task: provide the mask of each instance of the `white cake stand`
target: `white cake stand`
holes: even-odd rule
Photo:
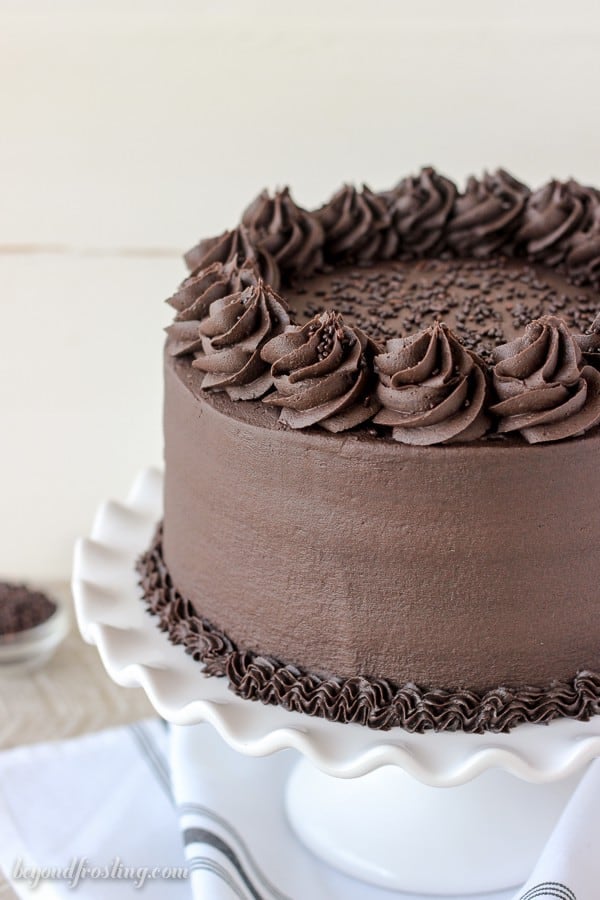
[[[286,801],[289,820],[302,842],[330,864],[362,880],[388,888],[425,894],[452,895],[498,891],[523,884],[587,763],[600,753],[600,716],[587,723],[561,719],[547,726],[521,725],[509,734],[429,733],[415,736],[399,728],[384,733],[358,725],[344,725],[237,698],[227,687],[226,680],[203,676],[200,668],[181,647],[171,645],[142,604],[133,562],[149,543],[162,511],[162,474],[155,469],[140,473],[125,504],[108,501],[99,508],[90,537],[78,540],[75,553],[73,588],[79,628],[85,640],[96,645],[108,674],[122,686],[142,686],[160,716],[173,723],[190,725],[208,720],[229,745],[241,753],[260,757],[288,747],[303,755],[288,783]]]

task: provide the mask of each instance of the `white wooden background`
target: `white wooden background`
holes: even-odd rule
[[[534,183],[556,174],[600,184],[600,7],[592,0],[487,0],[427,0],[418,3],[395,0],[304,0],[300,4],[276,0],[164,0],[0,0],[0,577],[61,578],[68,576],[73,538],[87,529],[97,501],[107,496],[122,496],[138,467],[161,461],[161,329],[170,316],[162,300],[185,273],[178,254],[202,234],[214,233],[235,222],[243,206],[261,187],[290,183],[299,202],[316,205],[345,180],[365,180],[377,189],[429,162],[455,178],[501,164]]]

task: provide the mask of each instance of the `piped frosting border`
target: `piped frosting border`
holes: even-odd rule
[[[230,689],[240,697],[343,723],[355,723],[385,731],[397,726],[415,734],[430,731],[497,732],[506,732],[523,723],[546,724],[560,717],[586,721],[600,713],[600,674],[581,670],[569,682],[554,682],[545,687],[522,686],[515,688],[503,686],[484,692],[427,688],[411,684],[398,685],[389,680],[364,677],[324,677],[268,656],[262,656],[240,647],[216,626],[198,615],[190,601],[181,596],[173,584],[162,553],[162,529],[160,525],[149,548],[137,562],[143,601],[171,642],[182,645],[195,660],[204,664],[204,674],[228,678]]]

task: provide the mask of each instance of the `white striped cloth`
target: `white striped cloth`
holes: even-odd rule
[[[300,845],[287,824],[283,807],[283,787],[297,756],[291,750],[261,759],[241,756],[229,748],[210,726],[201,725],[188,728],[172,728],[171,763],[174,797],[178,807],[195,900],[284,900],[392,900],[425,900],[406,894],[400,894],[366,885],[344,876],[322,863]],[[521,890],[486,895],[480,900],[600,900],[600,763],[599,759],[590,767],[565,811],[530,880]]]
[[[163,723],[153,719],[64,741],[26,746],[0,753],[0,867],[18,897],[52,900],[67,898],[82,900],[123,900],[140,895],[145,900],[191,900],[189,877],[147,879],[141,891],[135,888],[133,878],[122,877],[155,868],[187,870],[168,777],[161,779],[157,776],[156,759],[165,760],[168,735]],[[87,875],[73,890],[68,879],[83,862],[91,869],[112,869],[113,880]],[[47,867],[60,869],[61,878],[43,879],[36,888],[23,872]]]
[[[232,751],[209,725],[172,728],[169,765],[167,733],[162,724],[153,720],[68,741],[26,747],[0,753],[0,865],[20,897],[48,900],[77,896],[81,900],[137,897],[140,893],[131,878],[106,880],[85,877],[74,892],[66,879],[44,880],[34,890],[23,876],[23,867],[59,867],[66,870],[73,860],[86,860],[90,868],[109,866],[117,860],[133,874],[155,868],[178,870],[178,878],[147,878],[141,895],[152,900],[380,900],[418,900],[359,883],[329,868],[301,846],[288,827],[283,808],[283,786],[297,757],[291,750],[261,759],[247,758]],[[600,759],[590,766],[562,817],[528,883],[518,891],[486,896],[481,900],[600,900]],[[21,878],[14,866],[21,861]]]

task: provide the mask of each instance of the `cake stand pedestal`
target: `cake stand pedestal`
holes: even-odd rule
[[[298,763],[288,782],[286,801],[289,821],[303,843],[333,866],[361,880],[392,889],[435,895],[479,894],[517,886],[525,882],[580,777],[576,775],[548,785],[527,783],[504,771],[491,768],[465,784],[445,789],[420,783],[398,767],[384,767],[350,781],[326,775],[304,759]]]
[[[172,645],[143,607],[134,566],[135,559],[148,546],[162,511],[162,475],[156,470],[146,470],[139,475],[125,504],[108,501],[99,508],[90,537],[78,541],[75,553],[73,587],[78,623],[84,639],[96,645],[109,675],[120,685],[143,687],[158,713],[171,723],[191,725],[208,720],[231,747],[244,754],[261,756],[292,747],[302,755],[287,784],[286,805],[289,820],[300,840],[325,861],[358,879],[387,888],[424,894],[465,895],[513,888],[525,882],[547,838],[589,761],[600,753],[600,716],[587,723],[561,719],[547,726],[521,725],[509,734],[429,733],[417,736],[398,728],[383,733],[358,725],[345,725],[243,700],[229,691],[224,679],[203,677],[198,665],[178,646]]]

